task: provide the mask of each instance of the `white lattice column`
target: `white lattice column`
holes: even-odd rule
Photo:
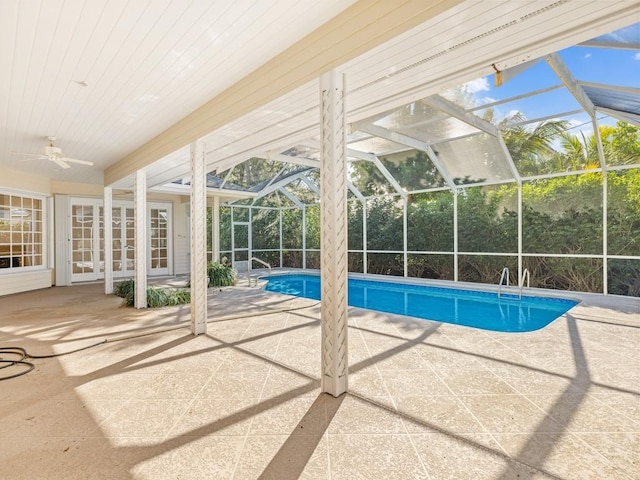
[[[136,170],[135,179],[134,192],[135,230],[135,295],[134,306],[139,309],[146,308],[147,304],[146,292],[147,288],[147,228],[146,174],[145,169]]]
[[[323,75],[320,80],[321,170],[321,290],[322,368],[322,390],[336,397],[346,392],[348,387],[347,285],[347,199],[344,77],[339,75],[334,70]]]
[[[190,199],[191,221],[191,268],[190,274],[191,296],[191,332],[195,335],[206,333],[207,323],[207,237],[206,233],[207,223],[206,209],[207,205],[206,186],[206,173],[203,143],[194,141],[191,145],[191,195]]]
[[[103,218],[103,238],[104,244],[103,248],[104,282],[105,294],[113,294],[113,253],[112,206],[113,202],[112,189],[111,187],[104,187]]]

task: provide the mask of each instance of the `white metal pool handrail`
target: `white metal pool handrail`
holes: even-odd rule
[[[524,283],[525,277],[527,281],[527,288],[530,288],[530,274],[529,270],[525,268],[520,279],[519,284],[519,296],[520,300],[521,300]]]
[[[498,291],[498,296],[500,299],[501,293],[501,288],[506,277],[506,285],[508,288],[509,284],[509,271],[508,267],[504,267],[501,274],[499,282]]]
[[[261,264],[269,269],[269,276],[270,278],[272,272],[270,264],[256,257],[252,257],[249,259],[247,272],[248,276],[249,286],[251,286],[251,278],[250,274],[252,267],[252,262],[255,261]],[[256,286],[257,284],[257,278],[256,280]]]

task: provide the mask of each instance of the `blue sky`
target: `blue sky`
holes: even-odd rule
[[[621,86],[640,88],[640,50],[585,47],[575,46],[558,53],[577,80]],[[493,75],[466,83],[463,88],[477,106],[489,103],[562,83],[545,61],[540,61],[515,77],[505,82],[499,87],[495,87]],[[517,111],[523,113],[528,120],[578,109],[579,105],[565,88],[496,106],[494,110],[498,119],[508,116]],[[599,38],[602,39],[640,43],[640,23]],[[574,115],[561,118],[569,121],[576,131],[582,131],[586,134],[592,133],[592,127],[586,114]],[[615,119],[605,118],[600,123],[607,124],[615,124]],[[475,113],[481,116],[482,110]]]

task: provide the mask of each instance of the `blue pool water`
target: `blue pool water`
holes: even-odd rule
[[[573,300],[556,298],[523,296],[521,301],[518,296],[502,294],[500,298],[495,293],[418,285],[355,279],[348,279],[348,302],[351,306],[416,317],[436,321],[502,332],[527,332],[543,328],[578,303]],[[296,296],[320,300],[320,276],[298,275],[271,276],[265,290]]]

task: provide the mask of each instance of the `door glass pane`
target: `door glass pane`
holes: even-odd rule
[[[92,273],[94,271],[93,246],[94,210],[93,205],[72,205],[72,272],[75,274]]]

